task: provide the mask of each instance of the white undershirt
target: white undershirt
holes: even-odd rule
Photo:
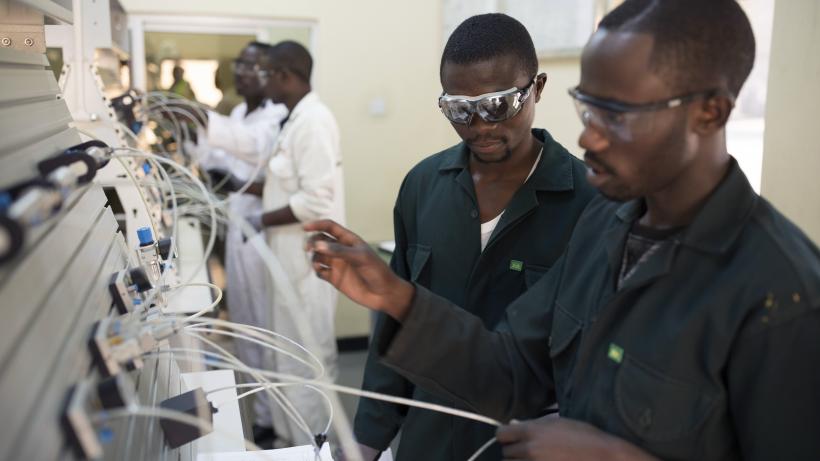
[[[481,251],[483,252],[489,240],[503,215],[506,210],[502,210],[500,214],[494,218],[480,225],[481,241]],[[536,159],[525,181],[526,182],[533,174],[540,160],[543,149]]]

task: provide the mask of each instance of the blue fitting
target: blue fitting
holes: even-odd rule
[[[147,160],[143,163],[142,168],[143,170],[146,175],[150,174],[151,170],[151,166],[149,162]]]
[[[139,240],[140,246],[146,246],[150,245],[154,243],[152,233],[150,227],[142,227],[137,230],[137,235]]]
[[[106,445],[112,442],[114,438],[114,433],[112,429],[108,427],[103,427],[98,430],[98,439],[101,444]]]
[[[13,201],[10,193],[4,191],[0,193],[0,210],[5,210],[9,207],[11,206],[12,202]]]

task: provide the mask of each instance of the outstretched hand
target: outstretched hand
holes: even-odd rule
[[[327,281],[355,302],[375,310],[382,311],[399,321],[403,320],[409,310],[414,293],[414,287],[396,275],[386,263],[357,235],[332,220],[322,220],[305,224],[303,228],[309,232],[317,232],[307,241],[306,250],[313,252],[313,267],[319,277]]]

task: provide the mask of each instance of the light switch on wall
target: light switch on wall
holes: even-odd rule
[[[370,115],[375,116],[385,116],[387,108],[386,107],[386,102],[384,98],[378,97],[374,97],[376,98],[371,99],[369,103],[369,111]]]

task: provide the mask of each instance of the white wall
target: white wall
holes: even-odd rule
[[[762,183],[762,194],[806,232],[816,242],[820,242],[820,181],[817,176],[820,171],[820,144],[817,135],[820,130],[820,46],[820,0],[776,0],[771,54],[764,148]]]

